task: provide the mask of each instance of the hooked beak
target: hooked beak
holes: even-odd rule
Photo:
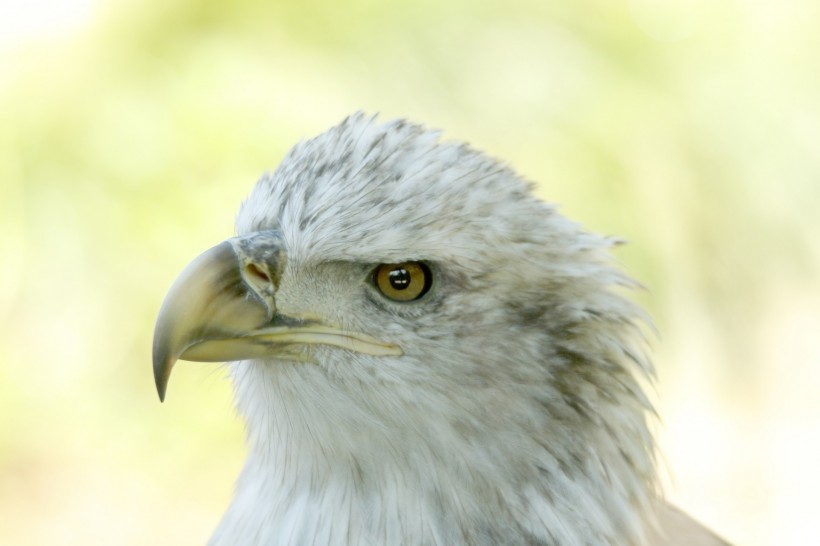
[[[285,257],[279,233],[275,231],[263,231],[229,239],[206,251],[187,266],[173,284],[162,305],[155,327],[153,347],[153,366],[156,385],[160,400],[164,401],[167,384],[173,367],[178,359],[206,362],[233,361],[265,357],[277,357],[300,361],[299,353],[292,350],[294,345],[325,344],[376,356],[397,356],[403,354],[397,345],[381,341],[363,333],[346,331],[312,320],[283,316],[276,313],[275,296]]]

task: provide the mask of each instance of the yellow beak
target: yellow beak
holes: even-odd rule
[[[267,357],[276,357],[299,360],[298,352],[291,351],[294,345],[323,344],[377,356],[397,356],[403,354],[397,345],[381,341],[363,333],[345,331],[313,320],[281,316],[276,313],[275,296],[285,257],[278,231],[263,231],[225,241],[203,253],[187,266],[173,284],[163,303],[155,327],[153,350],[154,377],[160,400],[164,400],[167,385],[173,367],[178,359],[207,362],[233,361]]]

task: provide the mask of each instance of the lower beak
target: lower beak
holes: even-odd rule
[[[284,258],[278,231],[263,231],[225,241],[203,253],[187,266],[173,284],[163,303],[155,327],[153,350],[154,377],[160,400],[164,400],[167,385],[173,367],[178,359],[208,362],[241,360],[266,357],[297,359],[303,352],[293,351],[294,345],[323,344],[377,356],[397,356],[403,353],[397,345],[384,342],[363,333],[345,331],[319,322],[277,315],[274,298]]]

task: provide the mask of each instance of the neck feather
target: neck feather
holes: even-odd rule
[[[248,421],[249,455],[232,504],[212,540],[212,544],[249,543],[356,545],[361,544],[492,544],[519,543],[572,545],[637,544],[643,532],[643,513],[651,498],[652,460],[646,452],[625,450],[645,428],[642,408],[612,400],[608,421],[567,419],[565,402],[541,397],[538,414],[534,414],[529,403],[497,410],[504,414],[478,420],[440,418],[466,408],[481,413],[472,400],[432,396],[401,407],[403,396],[394,392],[384,396],[326,383],[317,367],[295,366],[284,372],[261,363],[243,363],[233,368],[240,410]],[[383,413],[373,413],[373,403],[383,404]]]

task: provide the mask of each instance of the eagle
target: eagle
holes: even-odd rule
[[[646,313],[627,296],[638,284],[615,266],[609,251],[619,240],[589,233],[533,194],[533,187],[510,168],[463,143],[441,140],[440,133],[402,119],[386,122],[359,112],[315,138],[296,144],[274,172],[262,176],[236,214],[236,235],[204,252],[182,271],[164,300],[154,329],[153,370],[161,401],[176,360],[225,362],[234,386],[237,409],[246,422],[248,453],[232,502],[211,539],[213,545],[529,545],[562,546],[717,545],[726,543],[663,500],[657,486],[652,404],[646,393],[655,376],[645,340],[651,330]]]

